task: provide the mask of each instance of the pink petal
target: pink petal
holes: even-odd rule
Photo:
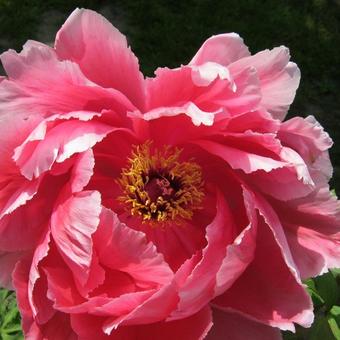
[[[312,304],[308,294],[287,265],[273,233],[265,223],[262,217],[260,216],[254,261],[249,265],[241,277],[237,280],[233,286],[222,295],[216,298],[214,302],[219,308],[227,310],[231,308],[253,319],[266,324],[286,330],[294,330],[294,322],[309,328],[313,320]],[[251,289],[249,289],[249,282],[251,282]]]
[[[283,47],[279,47],[272,50],[262,51],[253,56],[247,57],[239,60],[231,64],[229,67],[231,74],[245,68],[251,66],[257,70],[261,85],[262,98],[261,105],[265,108],[276,118],[283,120],[287,112],[290,105],[293,101],[295,96],[295,93],[299,85],[300,77],[300,72],[296,64],[289,62],[290,57],[288,48]]]
[[[173,273],[161,254],[157,253],[156,247],[152,243],[147,241],[144,233],[131,229],[119,221],[118,217],[110,210],[103,208],[100,218],[100,222],[98,230],[94,236],[94,244],[97,249],[98,255],[102,264],[109,268],[128,273],[135,280],[145,285],[150,285],[151,289],[155,285],[166,284],[173,279]]]
[[[227,122],[226,130],[231,133],[242,132],[249,130],[260,133],[275,133],[279,130],[280,124],[279,120],[274,120],[268,112],[264,110],[258,110],[254,111],[246,112],[242,114],[233,116],[228,119]]]
[[[61,201],[51,216],[51,227],[52,235],[64,260],[73,272],[76,280],[83,285],[87,282],[89,276],[92,254],[92,242],[91,235],[96,231],[99,221],[99,216],[101,208],[100,203],[100,193],[93,191],[89,191],[79,193],[63,201]]]
[[[172,107],[160,107],[147,112],[142,117],[147,121],[155,120],[164,117],[173,117],[182,114],[184,114],[191,118],[192,122],[195,126],[199,126],[202,124],[208,126],[212,126],[214,121],[214,116],[222,111],[220,110],[213,112],[207,112],[203,111],[192,102],[189,102],[184,105],[179,107],[174,106]]]
[[[270,173],[260,172],[262,171],[248,174],[248,181],[251,182],[254,187],[261,192],[280,200],[285,201],[304,197],[313,191],[315,186],[309,175],[308,178],[301,176],[307,172],[299,173],[298,174],[296,164],[289,164],[286,167],[274,169]],[[301,164],[306,171],[306,165],[301,163]]]
[[[197,224],[193,223],[186,223],[182,225],[182,228],[178,228],[176,223],[168,225],[164,230],[161,228],[150,228],[148,224],[143,225],[139,220],[134,223],[130,218],[125,221],[138,230],[144,232],[148,240],[154,244],[159,252],[163,254],[165,260],[174,271],[175,271],[182,265],[185,260],[189,258],[197,251],[201,249],[205,245],[204,232],[204,227],[201,223]]]
[[[95,162],[92,149],[89,149],[79,155],[72,169],[71,174],[70,181],[72,189],[72,192],[80,192],[89,182],[93,174],[93,170]]]
[[[19,207],[23,205],[34,197],[37,192],[40,183],[40,179],[29,181],[20,176],[22,178],[17,178],[17,176],[13,177],[14,178],[8,179],[8,185],[1,189],[0,196],[0,220],[4,216],[11,213]],[[5,203],[1,206],[2,201]]]
[[[38,266],[40,262],[47,256],[49,250],[50,234],[49,230],[36,247],[32,260],[28,281],[28,298],[32,312],[33,316],[36,317],[39,312],[39,310],[44,304],[40,304],[39,298],[37,302],[38,306],[36,306],[36,301],[34,301],[35,295],[34,297],[34,292],[35,286],[37,282],[41,277]],[[47,300],[44,295],[41,300]],[[46,301],[43,301],[45,303],[46,306]]]
[[[182,319],[170,322],[161,322],[154,324],[139,326],[136,330],[143,340],[156,339],[173,340],[171,339],[186,340],[200,340],[204,339],[212,326],[212,319],[210,307],[207,306],[195,314],[189,317]]]
[[[0,286],[11,290],[13,289],[12,280],[12,274],[16,265],[18,261],[27,255],[27,252],[4,252],[0,251]]]
[[[318,176],[323,175],[325,176],[325,181],[328,182],[332,175],[332,167],[328,158],[328,153],[327,151],[333,144],[332,140],[319,123],[315,119],[312,115],[305,118],[295,117],[281,124],[278,136],[283,144],[298,152],[299,154],[310,167],[313,176],[313,168]]]
[[[31,308],[29,303],[28,296],[28,281],[27,279],[29,275],[30,263],[30,258],[28,257],[18,262],[13,273],[13,284],[15,288],[18,307],[20,311],[22,322],[22,327],[25,335],[33,323],[33,317]]]
[[[54,162],[63,162],[74,154],[86,151],[104,138],[113,128],[105,124],[93,121],[89,122],[75,121],[71,120],[60,123],[48,131],[46,131],[47,127],[47,121],[43,121],[31,134],[21,146],[15,149],[14,159],[20,168],[23,175],[29,179],[40,176],[45,171],[50,170]]]
[[[79,110],[92,110],[100,112],[104,109],[110,109],[114,108],[117,112],[126,112],[127,108],[132,111],[137,109],[123,94],[116,90],[112,89],[105,89],[97,86],[86,78],[80,70],[78,65],[70,61],[63,61],[59,60],[54,50],[48,46],[30,41],[25,44],[22,52],[19,54],[11,50],[2,54],[1,59],[9,78],[0,82],[0,112],[12,112],[12,118],[14,113],[25,120],[40,116],[49,116],[56,113],[66,113]]]
[[[43,230],[46,226],[49,215],[49,211],[48,206],[50,202],[46,204],[40,199],[38,200],[30,201],[25,206],[21,206],[11,214],[3,217],[0,221],[0,249],[6,251],[28,250],[33,248],[38,241]],[[42,209],[45,209],[45,205],[47,205],[46,210],[41,213]]]
[[[56,39],[55,48],[57,53],[60,58],[74,61],[79,65],[85,76],[99,85],[104,87],[117,89],[127,96],[136,106],[142,109],[144,106],[144,92],[143,77],[139,70],[138,60],[131,51],[127,44],[126,38],[103,17],[92,10],[76,9],[70,16],[59,31]]]
[[[213,326],[211,330],[205,340],[220,340],[224,339],[237,340],[281,340],[282,338],[281,334],[279,329],[268,326],[249,319],[244,317],[239,314],[225,311],[225,312],[217,309],[213,309]]]
[[[313,116],[308,116],[307,118],[295,117],[283,122],[280,126],[280,130],[278,134],[279,138],[288,146],[299,152],[299,153],[304,159],[312,161],[313,157],[314,159],[321,153],[329,149],[334,144],[327,132],[325,132],[323,128],[316,120]]]
[[[238,148],[237,142],[236,145],[228,146],[227,143],[223,144],[215,142],[208,140],[199,140],[194,142],[194,144],[199,145],[203,149],[207,151],[213,155],[217,156],[225,161],[234,169],[239,169],[243,170],[247,174],[260,170],[267,172],[284,167],[287,163],[277,160],[267,156],[263,156],[258,154],[249,148],[251,150],[242,150],[242,145]]]
[[[39,180],[30,182],[21,175],[18,168],[12,159],[13,150],[24,141],[27,136],[38,122],[38,119],[31,118],[29,119],[23,119],[23,113],[16,115],[14,115],[7,111],[0,113],[0,162],[1,166],[0,171],[0,218],[7,214],[11,213],[24,204],[33,198],[37,191],[40,182]]]
[[[179,290],[179,294],[180,300],[177,309],[169,319],[179,319],[195,313],[205,306],[213,298],[216,281],[216,276],[226,255],[227,246],[232,243],[235,236],[236,231],[232,215],[229,208],[224,200],[222,195],[218,193],[217,198],[217,212],[213,221],[207,226],[206,230],[207,246],[203,249],[201,261],[196,265],[191,274],[187,279],[183,286]]]
[[[192,65],[200,65],[206,62],[214,62],[222,65],[227,66],[231,63],[250,55],[248,48],[244,44],[243,40],[238,34],[234,33],[230,33],[228,34],[222,34],[214,36],[206,40],[193,58],[190,63]]]
[[[217,296],[225,292],[238,278],[246,269],[253,259],[256,247],[257,217],[254,211],[254,198],[249,191],[243,189],[244,202],[249,220],[249,225],[234,239],[233,243],[227,246],[226,255],[220,267],[216,277],[216,285],[214,290],[214,296]]]
[[[251,111],[258,109],[261,101],[261,89],[259,85],[259,81],[258,76],[256,71],[252,66],[247,68],[243,69],[238,72],[233,74],[233,79],[235,84],[236,90],[228,91],[222,88],[222,91],[214,98],[212,98],[213,103],[221,107],[225,107],[227,111],[232,115],[236,115]]]
[[[76,340],[78,339],[76,335],[70,326],[69,315],[63,313],[57,312],[50,321],[45,324],[41,325],[34,322],[28,331],[25,335],[25,339],[30,340]]]
[[[201,340],[205,338],[212,325],[211,311],[209,307],[206,307],[197,313],[185,319],[169,322],[162,321],[157,323],[146,325],[119,327],[117,330],[112,331],[111,335],[107,336],[101,333],[103,319],[97,317],[86,315],[72,315],[71,321],[73,329],[77,332],[80,340],[89,340],[94,339],[102,340],[109,339],[116,340],[127,339],[131,340],[137,338],[141,340],[161,339],[168,340],[178,339],[179,340]]]
[[[325,273],[330,268],[336,268],[340,267],[340,234],[339,230],[340,220],[340,204],[336,197],[332,196],[327,187],[323,188],[302,199],[293,201],[283,206],[279,203],[275,204],[276,210],[285,229],[285,233],[295,262],[303,279]]]
[[[198,66],[191,66],[192,71],[191,75],[193,83],[197,86],[209,86],[214,80],[218,79],[223,80],[227,80],[230,84],[232,89],[235,90],[235,84],[234,84],[229,71],[226,67],[214,62],[207,62],[203,64]]]

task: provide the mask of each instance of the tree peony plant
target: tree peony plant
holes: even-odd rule
[[[0,267],[0,285],[16,289],[26,339],[140,339],[205,339],[259,340],[280,339],[280,330],[294,330],[294,323],[307,327],[313,322],[312,303],[301,280],[321,273],[340,265],[339,229],[340,213],[339,202],[330,194],[328,183],[332,170],[328,155],[332,140],[313,117],[284,120],[301,78],[297,65],[289,61],[289,50],[283,46],[251,55],[238,34],[221,34],[207,39],[190,63],[175,69],[159,68],[154,78],[144,78],[124,36],[100,15],[92,11],[76,9],[57,34],[54,48],[29,40],[20,54],[11,50],[0,56],[8,76],[0,82]]]

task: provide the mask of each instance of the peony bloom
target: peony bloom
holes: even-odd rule
[[[175,69],[159,68],[154,78],[145,79],[139,70],[138,61],[127,45],[126,39],[104,18],[92,11],[76,9],[58,32],[54,49],[32,40],[26,43],[22,52],[9,51],[0,56],[8,77],[0,79],[0,284],[16,289],[26,339],[107,339],[142,340],[163,339],[194,340],[198,339],[265,340],[280,339],[280,330],[294,330],[294,323],[307,327],[313,322],[312,303],[301,281],[340,265],[339,229],[340,204],[330,193],[328,183],[332,170],[328,155],[332,140],[313,117],[283,120],[294,97],[300,78],[299,68],[289,60],[289,53],[285,46],[263,51],[252,56],[238,34],[220,34],[207,40],[188,64]]]

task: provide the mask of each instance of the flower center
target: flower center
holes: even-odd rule
[[[131,156],[128,160],[128,166],[122,170],[121,176],[118,182],[122,189],[123,195],[118,198],[120,202],[125,203],[132,216],[140,216],[143,221],[155,222],[180,221],[184,219],[190,220],[195,210],[199,209],[204,196],[203,189],[202,171],[200,166],[192,160],[183,163],[179,159],[182,149],[173,149],[167,146],[160,150],[152,147],[152,142],[147,142],[139,146],[135,146]]]

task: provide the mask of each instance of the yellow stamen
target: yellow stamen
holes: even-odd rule
[[[121,176],[118,182],[122,189],[123,195],[118,197],[119,201],[127,205],[132,216],[140,216],[144,222],[148,221],[149,223],[174,221],[179,222],[184,219],[191,220],[194,211],[201,208],[200,204],[204,198],[202,174],[201,167],[192,160],[182,163],[179,159],[182,150],[177,148],[173,149],[169,146],[165,146],[162,150],[152,148],[152,142],[147,142],[139,146],[135,146],[131,156],[128,160],[128,166],[122,170]]]

